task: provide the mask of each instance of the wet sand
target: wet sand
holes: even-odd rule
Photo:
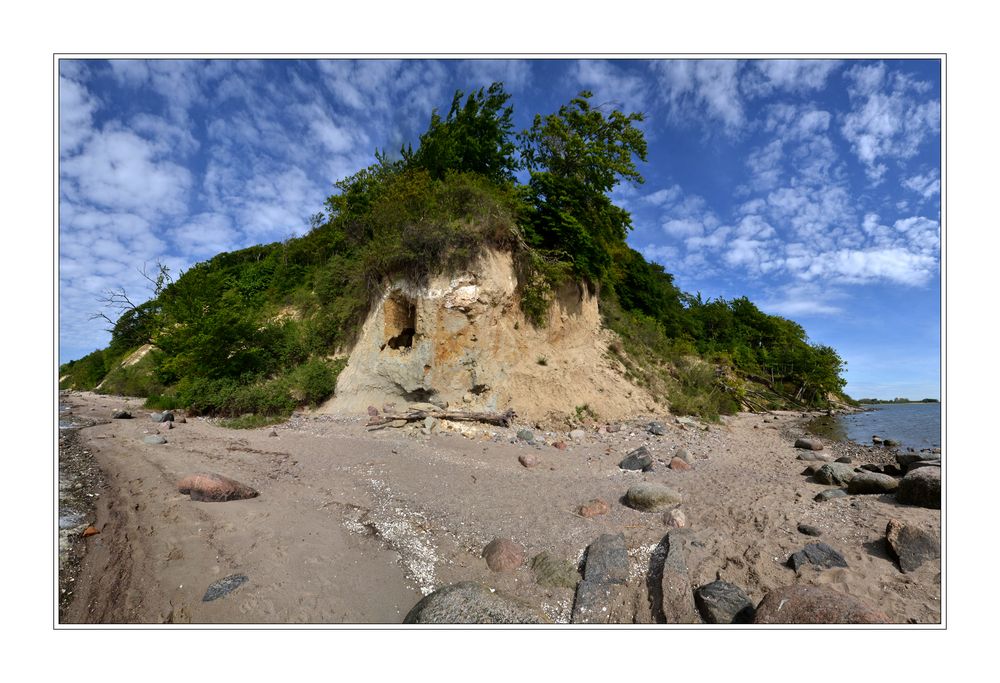
[[[62,623],[399,624],[412,606],[432,589],[458,581],[479,581],[536,605],[554,624],[569,621],[574,590],[537,586],[528,563],[512,573],[491,573],[480,553],[497,536],[523,544],[528,559],[543,551],[577,562],[590,542],[603,533],[625,533],[634,579],[641,586],[653,552],[668,530],[661,514],[637,512],[620,502],[629,486],[642,480],[663,482],[682,492],[690,535],[688,567],[693,588],[719,578],[742,587],[756,604],[773,588],[798,583],[821,584],[860,598],[886,612],[894,623],[940,623],[940,563],[928,563],[912,574],[903,574],[884,548],[884,531],[889,518],[939,529],[941,511],[900,505],[890,496],[852,496],[819,503],[812,496],[826,488],[801,474],[804,464],[791,444],[806,431],[800,413],[734,416],[704,430],[676,424],[671,416],[653,416],[628,422],[624,431],[599,436],[592,428],[580,443],[559,434],[545,437],[567,441],[567,450],[509,442],[518,430],[475,425],[471,438],[457,433],[422,434],[417,427],[368,431],[363,417],[299,416],[272,429],[229,430],[197,417],[170,430],[150,420],[139,399],[73,393],[65,398],[78,414],[101,422],[79,432],[106,478],[96,511],[99,535],[89,537],[75,595]],[[225,475],[259,490],[258,498],[222,503],[195,502],[177,491],[176,482],[189,473],[209,471]],[[841,551],[850,568],[793,571],[784,564],[788,556],[818,539]],[[616,465],[628,452],[645,443],[659,462],[651,473],[624,472]],[[249,580],[219,600],[201,600],[211,583],[239,573]],[[575,513],[579,506],[598,496],[611,503],[609,514],[586,519]],[[673,471],[664,465],[680,447],[693,454],[691,471]],[[650,418],[665,423],[668,434],[654,437],[644,429]],[[800,521],[821,528],[823,535],[815,540],[796,531]],[[143,436],[158,432],[168,439],[165,445],[144,444]],[[129,408],[136,420],[109,420],[112,411]],[[529,470],[517,461],[528,452],[541,462]],[[825,452],[836,456],[843,445],[829,443]]]

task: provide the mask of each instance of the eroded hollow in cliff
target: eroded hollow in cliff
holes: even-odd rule
[[[397,292],[390,295],[386,300],[384,306],[384,331],[382,348],[401,349],[412,347],[415,332],[416,314],[416,306],[414,302],[403,294]]]

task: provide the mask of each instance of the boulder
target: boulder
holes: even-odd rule
[[[177,483],[178,491],[182,494],[189,494],[192,501],[209,502],[221,502],[253,498],[259,495],[256,490],[237,481],[215,473],[196,473],[183,478]]]
[[[685,428],[693,428],[697,429],[701,427],[700,422],[696,418],[685,416],[680,416],[675,418],[675,423]]]
[[[547,587],[575,588],[581,577],[575,565],[570,561],[552,556],[546,550],[532,558],[530,565],[535,577],[536,584]]]
[[[539,462],[537,457],[529,453],[530,454],[523,454],[519,456],[518,460],[522,466],[526,468],[530,468],[536,466]]]
[[[680,448],[674,455],[675,458],[679,458],[685,462],[690,464],[692,458],[690,452],[684,448]]]
[[[677,457],[671,459],[669,465],[670,469],[680,471],[684,471],[691,470],[692,466],[682,459]]]
[[[133,417],[130,412],[123,410],[119,410],[112,413],[112,419],[132,419]]]
[[[879,624],[890,623],[887,615],[855,597],[824,587],[804,585],[793,585],[770,591],[756,608],[753,624]]]
[[[797,438],[793,446],[797,448],[816,451],[823,450],[823,445],[819,440],[811,438]]]
[[[651,454],[645,446],[642,446],[630,452],[619,464],[620,468],[626,470],[647,470],[652,467],[653,459]]]
[[[907,473],[899,483],[896,493],[896,499],[900,503],[936,509],[941,509],[941,470],[937,467],[922,467]]]
[[[603,534],[593,541],[587,548],[584,565],[584,579],[588,581],[595,581],[603,583],[625,583],[629,573],[629,561],[623,532],[616,534]]]
[[[499,592],[480,584],[471,582],[462,582],[442,587],[420,600],[409,612],[403,620],[403,624],[540,624],[548,621],[541,613],[527,603]]]
[[[909,472],[922,467],[934,467],[941,468],[941,460],[922,460],[920,461],[914,462],[908,465],[905,472]]]
[[[671,488],[661,484],[650,482],[643,482],[634,485],[627,490],[626,497],[626,503],[635,509],[648,512],[658,510],[668,506],[676,505],[682,503],[682,497],[680,493]]]
[[[822,530],[815,526],[803,523],[799,523],[797,526],[797,530],[802,534],[810,536],[817,537],[822,535]]]
[[[888,522],[886,530],[886,541],[891,554],[897,558],[902,572],[906,573],[914,571],[927,561],[940,559],[940,538],[936,533],[893,519]]]
[[[583,517],[588,518],[606,514],[610,511],[610,507],[608,503],[602,499],[596,498],[583,505],[578,508],[578,514]]]
[[[847,491],[844,489],[837,488],[835,489],[828,489],[817,494],[814,498],[815,501],[820,502],[825,502],[832,499],[847,496]]]
[[[913,463],[924,461],[941,461],[941,455],[929,452],[920,452],[918,453],[896,453],[895,459],[901,469],[906,470]]]
[[[585,438],[586,434],[585,430],[580,429],[576,429],[569,432],[569,438],[574,441],[581,441]]]
[[[571,623],[593,623],[600,624],[609,623],[611,616],[611,605],[621,594],[629,574],[629,561],[623,533],[615,535],[607,534],[598,537],[587,549],[584,562],[584,579],[577,584],[571,619]]]
[[[650,434],[662,436],[666,434],[666,430],[662,423],[654,421],[648,424],[647,430]]]
[[[746,624],[752,622],[754,615],[754,605],[747,594],[740,588],[724,581],[718,580],[695,589],[694,596],[695,603],[704,622],[712,624]]]
[[[522,429],[517,432],[517,437],[519,440],[529,442],[529,443],[534,441],[534,434],[531,430],[527,429]]]
[[[871,472],[856,473],[847,486],[848,493],[853,495],[860,494],[876,494],[887,493],[895,491],[899,484],[899,480],[889,475]]]
[[[803,564],[810,564],[822,569],[837,567],[849,567],[842,555],[831,547],[824,543],[813,543],[806,546],[802,550],[791,555],[786,564],[797,571]]]
[[[797,459],[802,461],[826,463],[832,461],[829,456],[812,451],[806,451],[797,455]]]
[[[151,435],[143,437],[143,443],[154,445],[159,445],[166,444],[167,440],[163,436],[159,435]]]
[[[160,413],[152,413],[150,416],[153,421],[158,423],[167,422],[171,422],[175,419],[173,413],[169,412],[164,412]]]
[[[668,533],[665,539],[667,550],[664,562],[661,584],[662,609],[667,624],[685,624],[700,623],[686,563],[686,540],[683,532],[674,530]]]
[[[483,550],[482,555],[490,569],[495,572],[504,572],[516,570],[523,564],[525,557],[525,552],[522,546],[509,539],[498,538],[489,543]]]
[[[840,463],[845,463],[849,464],[853,462],[852,457],[848,456],[845,456],[847,455],[836,458],[835,462]]]
[[[836,463],[828,463],[821,467],[814,476],[815,481],[822,484],[839,485],[847,485],[855,475],[854,469],[850,464]]]

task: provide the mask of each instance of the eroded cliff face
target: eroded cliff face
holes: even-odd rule
[[[524,420],[551,420],[575,414],[576,407],[586,405],[602,419],[617,419],[657,408],[649,394],[625,380],[620,364],[606,354],[614,333],[601,328],[597,298],[574,284],[564,288],[550,307],[547,326],[536,329],[521,313],[516,292],[517,281],[510,253],[488,249],[468,271],[448,276],[436,276],[421,285],[401,278],[389,284],[366,320],[360,336],[339,379],[335,396],[319,412],[362,413],[367,407],[395,403],[397,411],[405,409],[407,403],[431,403],[452,408],[503,411],[512,407]]]

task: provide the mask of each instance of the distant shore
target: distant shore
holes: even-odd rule
[[[598,535],[624,533],[630,560],[629,586],[640,603],[649,600],[646,572],[668,529],[661,514],[640,512],[621,503],[626,489],[640,481],[666,483],[681,493],[688,537],[687,569],[693,588],[720,579],[743,588],[755,604],[773,589],[794,584],[821,586],[852,595],[885,612],[893,623],[940,623],[940,567],[933,564],[904,575],[883,546],[888,519],[939,528],[941,511],[901,505],[884,495],[849,496],[816,503],[813,496],[827,488],[804,476],[793,441],[806,433],[802,413],[741,414],[705,428],[667,416],[638,417],[612,432],[587,424],[578,436],[537,431],[532,443],[517,438],[517,430],[467,424],[465,434],[412,427],[367,431],[362,418],[299,415],[273,429],[229,430],[193,417],[171,429],[151,421],[136,399],[73,393],[66,396],[75,413],[99,422],[78,435],[104,473],[95,514],[97,533],[83,540],[87,551],[62,623],[370,623],[399,624],[414,605],[430,590],[460,581],[479,581],[537,607],[551,623],[569,622],[575,591],[537,585],[529,560],[543,551],[576,563]],[[177,481],[188,474],[208,471],[231,477],[259,491],[259,497],[222,503],[195,502],[177,491]],[[819,529],[822,540],[842,553],[849,567],[820,570],[787,568],[784,560],[814,540],[795,529],[803,523]],[[514,571],[493,573],[481,557],[485,545],[503,536],[525,548],[526,561]],[[887,462],[891,453],[827,441],[824,454],[849,454],[857,462]],[[626,472],[617,465],[625,455],[644,444],[655,458],[652,472]],[[205,601],[207,588],[232,575],[247,579],[223,598]],[[578,515],[577,508],[597,497],[608,502],[609,512],[592,517]],[[689,455],[691,468],[683,472],[667,466],[682,449]],[[650,434],[645,425],[655,418],[664,424],[663,435]],[[110,420],[111,412],[125,407],[135,419]],[[160,446],[142,442],[156,431],[167,440]],[[527,468],[518,460],[531,455],[538,463]]]

